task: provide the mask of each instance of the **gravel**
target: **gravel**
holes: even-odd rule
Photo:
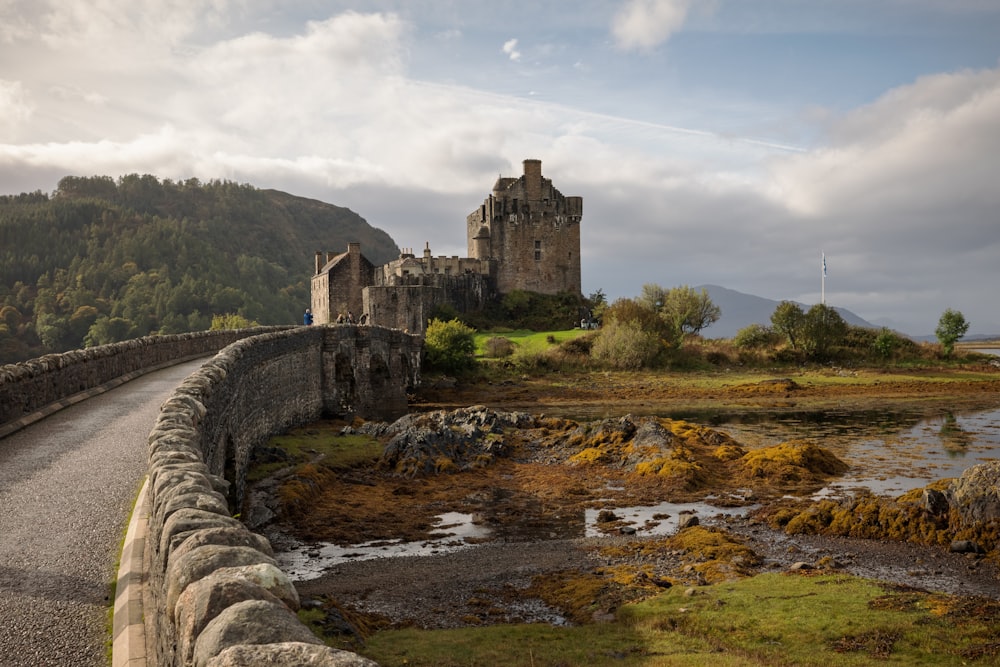
[[[596,555],[595,546],[645,538],[613,537],[487,543],[439,555],[371,559],[340,563],[318,578],[296,582],[302,600],[327,598],[356,611],[378,615],[397,625],[413,625],[424,628],[451,628],[482,623],[484,618],[493,623],[565,622],[559,612],[538,601],[529,604],[517,593],[528,586],[534,576],[568,570],[591,571],[597,567],[615,564]],[[717,525],[738,536],[764,560],[760,571],[785,571],[799,561],[815,566],[822,558],[832,558],[836,570],[884,582],[937,592],[1000,599],[1000,572],[988,561],[935,548],[904,543],[811,536],[788,536],[741,518],[719,518],[702,522]],[[652,561],[658,576],[676,576],[682,566],[679,558],[661,554]]]

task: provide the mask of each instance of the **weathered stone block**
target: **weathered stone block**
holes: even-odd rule
[[[319,645],[289,642],[274,644],[237,645],[226,649],[207,663],[207,667],[243,667],[247,665],[267,665],[271,667],[378,667],[378,663],[353,653]]]
[[[169,557],[167,567],[165,610],[170,618],[174,618],[174,609],[178,598],[187,586],[219,569],[264,563],[276,566],[275,561],[256,549],[241,546],[207,545],[187,552],[179,558]]]
[[[225,609],[210,622],[196,640],[193,661],[194,667],[206,667],[212,659],[230,647],[246,644],[269,644],[291,642],[322,645],[319,639],[304,626],[293,612],[283,605],[259,600],[251,600],[237,603]]]

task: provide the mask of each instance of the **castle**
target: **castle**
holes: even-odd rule
[[[482,309],[488,301],[518,290],[550,294],[564,293],[581,294],[580,224],[582,213],[582,196],[563,196],[541,172],[541,160],[525,159],[521,177],[499,177],[483,204],[466,217],[468,257],[433,256],[428,243],[419,258],[411,249],[403,249],[398,259],[377,267],[363,256],[359,243],[349,243],[346,253],[317,252],[311,286],[311,307],[316,324],[330,323],[349,314],[357,321],[423,334],[427,320],[439,306],[448,305],[461,314]]]

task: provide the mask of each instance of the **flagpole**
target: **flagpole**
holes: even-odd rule
[[[826,269],[826,265],[825,252],[821,252],[822,265],[821,290],[821,304],[825,305],[825,287]]]

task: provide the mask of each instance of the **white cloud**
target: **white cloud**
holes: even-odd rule
[[[0,178],[7,191],[51,189],[62,175],[151,173],[163,178],[227,178],[351,207],[406,247],[422,247],[427,240],[435,253],[464,254],[464,216],[481,202],[498,174],[518,175],[524,158],[541,158],[545,175],[565,194],[584,196],[584,291],[604,288],[610,296],[634,296],[646,281],[667,285],[713,283],[776,299],[819,300],[818,252],[825,249],[830,263],[827,299],[869,318],[891,318],[912,334],[930,332],[944,307],[959,307],[978,332],[1000,322],[979,285],[995,285],[998,276],[996,157],[1000,152],[1000,69],[932,75],[895,88],[870,104],[844,114],[828,108],[810,117],[827,131],[823,144],[811,150],[724,136],[705,129],[629,119],[646,88],[586,88],[602,70],[602,54],[587,50],[588,71],[573,69],[576,53],[560,75],[578,77],[580,97],[601,100],[605,114],[496,91],[497,53],[487,40],[479,47],[481,85],[452,85],[450,76],[418,81],[409,73],[419,29],[398,14],[349,12],[275,27],[240,3],[251,29],[237,28],[237,15],[227,14],[211,35],[184,9],[161,19],[173,25],[160,36],[139,13],[123,3],[121,17],[90,18],[74,3],[55,21],[58,4],[22,2],[14,28],[0,29]],[[650,49],[682,26],[689,4],[630,2],[622,12],[621,46]],[[472,22],[447,49],[467,48],[478,34]],[[618,51],[612,56],[631,66],[650,59]],[[442,23],[429,32],[437,45],[450,26]],[[513,38],[502,49],[509,58],[521,50]],[[111,0],[99,0],[98,13],[113,14]],[[70,41],[41,39],[77,29]],[[545,90],[536,80],[518,90]],[[0,0],[0,20],[11,15]]]
[[[521,57],[521,53],[518,49],[518,39],[514,38],[508,40],[503,44],[502,49],[503,52],[508,55],[509,59],[513,61],[518,61]]]
[[[612,33],[618,46],[624,49],[650,49],[666,41],[682,27],[687,16],[691,0],[629,0],[614,17],[612,24]]]
[[[17,127],[31,118],[33,111],[33,106],[26,96],[22,83],[18,81],[7,81],[0,79],[0,122],[6,127],[8,132],[15,131]]]

